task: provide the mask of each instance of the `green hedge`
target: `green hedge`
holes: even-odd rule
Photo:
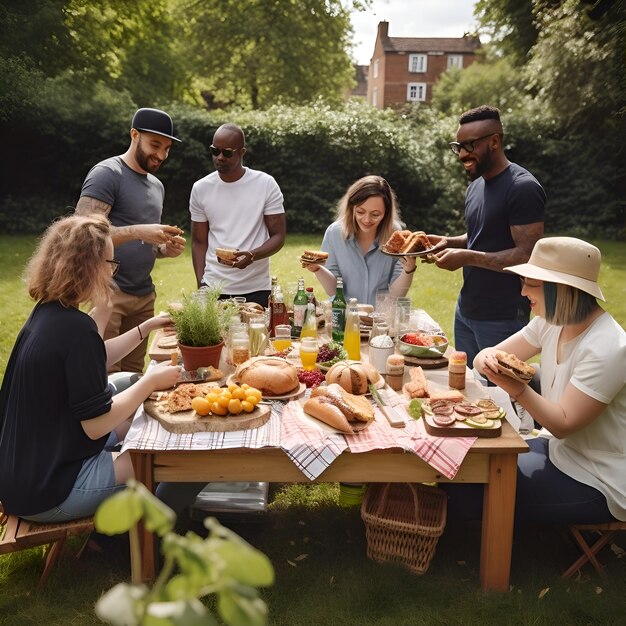
[[[461,166],[446,145],[456,131],[456,117],[441,118],[427,107],[412,107],[403,112],[381,111],[355,101],[334,109],[324,103],[294,108],[276,106],[266,111],[240,112],[206,111],[180,104],[162,106],[173,115],[178,135],[185,141],[174,146],[159,175],[167,189],[163,221],[189,229],[188,200],[193,183],[213,169],[208,147],[218,125],[234,121],[246,131],[248,151],[244,163],[274,175],[284,193],[289,232],[322,233],[333,218],[335,205],[350,183],[371,172],[386,177],[397,192],[404,221],[410,228],[454,234],[463,232],[463,200],[467,182]],[[82,182],[92,164],[127,149],[129,125],[135,106],[126,95],[116,93],[101,85],[82,86],[58,80],[42,82],[39,99],[22,108],[14,104],[9,117],[0,120],[3,143],[3,166],[0,170],[0,230],[4,233],[41,231],[55,215],[67,213],[78,199]],[[507,114],[508,157],[531,170],[540,180],[548,193],[547,231],[618,239],[623,237],[623,204],[619,204],[613,171],[607,165],[606,153],[595,153],[587,137],[563,138],[555,128],[541,128],[541,120],[529,120],[521,114]]]

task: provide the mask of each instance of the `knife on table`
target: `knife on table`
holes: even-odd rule
[[[384,389],[377,390],[372,383],[369,387],[372,397],[391,426],[397,428],[403,428],[406,426],[406,422],[401,413],[389,404],[388,398]]]

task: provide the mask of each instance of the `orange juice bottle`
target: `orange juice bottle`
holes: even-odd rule
[[[352,360],[360,360],[360,345],[361,341],[359,323],[359,319],[356,298],[350,298],[346,315],[346,320],[343,345],[348,354],[348,358]]]

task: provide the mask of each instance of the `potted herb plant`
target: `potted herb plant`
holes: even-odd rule
[[[169,312],[175,327],[180,351],[185,369],[190,370],[209,366],[218,367],[224,342],[232,317],[239,314],[239,308],[237,304],[228,300],[218,300],[222,290],[220,286],[202,287],[191,295],[183,294],[181,304],[174,306],[170,306]]]

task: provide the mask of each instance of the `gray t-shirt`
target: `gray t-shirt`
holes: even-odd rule
[[[88,173],[82,187],[81,196],[88,196],[111,205],[111,210],[108,217],[113,226],[123,226],[160,223],[164,197],[164,185],[152,174],[139,174],[126,165],[120,156],[115,156],[105,160],[95,165]],[[122,291],[133,295],[144,296],[155,290],[150,274],[154,266],[156,255],[153,245],[139,241],[130,241],[115,248],[115,258],[120,261],[120,268],[114,279]]]

